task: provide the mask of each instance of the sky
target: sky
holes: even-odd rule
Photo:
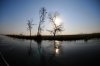
[[[27,31],[27,20],[33,20],[33,24],[35,24],[37,25],[34,25],[32,31],[32,35],[36,35],[37,31],[37,29],[39,21],[39,10],[43,7],[45,7],[47,11],[47,13],[54,13],[56,11],[59,13],[62,20],[63,26],[63,32],[60,34],[78,34],[89,33],[93,33],[100,32],[100,1],[98,0],[0,0],[0,34],[23,34],[28,35],[29,33],[29,31]],[[42,34],[46,35],[44,34],[51,34],[46,30],[51,29],[50,27],[50,23],[48,19],[48,14],[46,17],[46,20],[44,24],[44,29],[42,33]]]

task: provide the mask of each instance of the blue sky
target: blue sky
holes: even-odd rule
[[[37,27],[39,22],[39,11],[41,7],[45,7],[46,8],[48,13],[51,12],[51,13],[56,11],[59,12],[63,22],[64,26],[64,28],[62,34],[72,34],[89,33],[100,32],[100,1],[98,0],[0,0],[0,33],[7,34],[18,34],[22,33],[25,34],[29,34],[26,27],[28,26],[26,24],[28,19],[33,19],[33,23],[37,25],[33,26],[32,33],[33,35],[36,34],[37,31]],[[46,17],[46,21],[44,25],[45,25],[44,30],[42,34],[50,34],[46,31],[49,27],[48,26],[49,23],[47,18]]]

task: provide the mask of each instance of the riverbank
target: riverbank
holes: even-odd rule
[[[83,34],[69,35],[57,35],[55,36],[55,40],[62,40],[60,41],[65,40],[86,40],[86,41],[90,39],[96,38],[99,39],[100,37],[100,33],[94,33],[90,34]],[[40,37],[38,36],[33,36],[29,37],[31,36],[21,35],[6,35],[6,36],[14,38],[22,39],[26,39],[39,40],[54,40],[54,37],[51,35],[52,36],[48,35],[44,35]]]

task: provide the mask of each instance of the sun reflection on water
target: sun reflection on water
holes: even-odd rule
[[[59,49],[57,49],[59,48],[55,49],[56,54],[58,55],[59,53]]]
[[[54,41],[55,50],[55,54],[57,57],[60,53],[60,49],[61,43],[60,41]]]

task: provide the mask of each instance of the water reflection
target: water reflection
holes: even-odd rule
[[[32,40],[30,40],[30,44],[28,52],[28,55],[31,56],[32,54],[32,50],[31,43],[32,45]]]
[[[38,51],[40,60],[40,64],[38,65],[42,66],[46,66],[46,59],[45,55],[43,51],[43,49],[41,45],[42,45],[42,40],[38,40],[36,41],[37,43]]]
[[[79,64],[81,66],[81,64],[86,63],[90,64],[92,65],[91,61],[92,62],[95,64],[100,62],[96,60],[99,59],[100,55],[100,40],[88,40],[88,42],[87,43],[82,40],[77,40],[76,42],[74,41],[63,41],[63,42],[55,40],[53,41],[40,41],[34,42],[34,40],[27,40],[23,41],[18,39],[19,40],[15,39],[15,40],[8,38],[4,37],[0,37],[1,38],[0,47],[0,53],[1,51],[3,56],[10,66],[75,66],[73,65],[77,66]]]
[[[61,53],[61,43],[63,42],[55,40],[53,42],[53,47],[52,48],[53,52],[50,52],[53,54],[50,55],[48,61],[47,59],[48,65],[52,65],[55,61],[55,58],[59,56]],[[51,42],[51,44],[52,44],[52,43]]]
[[[40,39],[39,41],[35,41],[37,43],[37,49],[36,50],[38,51],[38,54],[37,55],[38,55],[39,61],[38,63],[39,63],[39,66],[43,65],[42,66],[47,66],[47,65],[50,65],[51,63],[53,63],[55,57],[56,58],[56,56],[59,56],[61,52],[61,44],[63,43],[61,41],[54,40],[53,43],[51,43],[51,47],[50,47],[50,50],[53,50],[53,51],[49,51],[49,50],[47,52],[46,49],[43,47],[43,45],[42,45],[44,42],[41,41]],[[33,52],[32,49],[33,47],[32,47],[32,40],[30,40],[29,50],[28,50],[28,54],[29,56],[33,56],[34,53]],[[53,44],[53,45],[52,45]],[[50,54],[49,54],[50,53]]]
[[[55,51],[56,55],[60,54],[59,53],[59,51],[58,47]]]
[[[42,49],[41,46],[42,40],[38,40],[40,41],[36,41],[37,43],[39,55],[43,54],[42,53]]]
[[[54,46],[55,56],[58,56],[60,53],[61,47],[60,49],[61,45],[61,41],[54,40]]]

